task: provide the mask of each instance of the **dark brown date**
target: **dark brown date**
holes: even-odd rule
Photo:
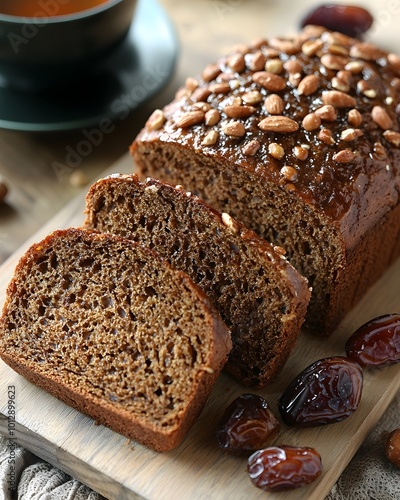
[[[346,353],[349,358],[357,362],[364,367],[382,367],[394,364],[400,362],[400,314],[393,313],[381,316],[366,323],[356,330],[346,343]]]
[[[386,442],[386,448],[385,453],[387,458],[392,464],[398,468],[400,468],[400,429],[394,429],[389,435]]]
[[[291,382],[279,400],[279,410],[283,419],[288,425],[306,426],[315,426],[338,422],[350,416],[357,408],[361,397],[363,381],[363,375],[361,367],[355,362],[344,357],[333,357],[320,360],[310,365]]]
[[[277,491],[297,488],[309,484],[317,479],[320,475],[322,471],[322,464],[320,455],[314,448],[302,447],[281,446],[279,447],[270,447],[256,452],[249,457],[247,470],[252,483],[257,487],[266,491]]]
[[[308,25],[319,25],[333,31],[337,31],[353,37],[359,37],[369,29],[373,22],[373,18],[367,10],[358,6],[337,4],[331,4],[327,3],[319,6],[308,13],[301,22],[301,27]]]
[[[219,446],[228,452],[239,453],[252,452],[266,446],[271,443],[278,434],[280,429],[280,424],[272,412],[268,407],[268,403],[262,398],[256,395],[250,394],[244,394],[234,400],[226,409],[216,431],[216,438]]]

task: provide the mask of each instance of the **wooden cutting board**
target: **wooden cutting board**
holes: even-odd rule
[[[119,500],[137,498],[160,500],[180,499],[268,499],[291,500],[298,499],[321,500],[329,491],[367,435],[380,418],[400,387],[400,366],[365,372],[364,390],[360,406],[354,415],[342,422],[328,426],[308,429],[291,429],[285,426],[275,443],[315,447],[321,453],[324,471],[320,479],[310,486],[286,493],[270,494],[257,489],[251,484],[246,472],[246,459],[223,454],[216,446],[213,430],[227,404],[234,398],[249,390],[240,386],[226,375],[221,376],[202,414],[182,445],[176,451],[160,454],[152,451],[115,433],[69,407],[26,381],[1,361],[0,368],[0,432],[93,488],[108,498]],[[329,339],[322,340],[303,334],[278,380],[255,393],[265,396],[277,416],[277,400],[288,383],[310,363],[323,357],[344,354],[344,344],[349,335],[364,322],[381,314],[400,311],[400,259],[391,268],[369,292],[358,306],[347,316],[338,329]],[[54,229],[82,225],[85,191],[58,214],[0,268],[0,306],[4,300],[5,290],[18,260],[30,244],[41,239]],[[8,387],[15,387],[16,427],[10,426],[8,399]],[[104,174],[132,171],[131,158],[125,156]]]

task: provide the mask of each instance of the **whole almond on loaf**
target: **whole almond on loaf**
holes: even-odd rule
[[[158,451],[166,451],[178,446],[198,416],[226,360],[231,347],[229,331],[203,292],[184,273],[175,270],[155,253],[121,237],[77,229],[56,231],[30,248],[20,261],[8,289],[0,326],[0,355],[5,362],[30,381],[99,422]]]
[[[296,342],[305,316],[310,294],[306,280],[300,276],[281,254],[281,249],[274,248],[235,220],[226,213],[220,214],[198,198],[180,188],[152,179],[142,183],[136,175],[112,175],[95,183],[88,192],[86,202],[86,227],[127,237],[156,250],[175,267],[187,273],[203,290],[215,305],[231,331],[233,346],[226,369],[241,382],[250,386],[261,386],[277,373],[284,363]]]
[[[240,56],[235,51],[212,66],[214,72],[196,76],[196,90],[185,87],[179,90],[174,101],[161,110],[163,118],[162,126],[155,130],[146,125],[131,145],[131,152],[141,176],[158,178],[182,185],[221,212],[226,212],[269,241],[286,249],[288,259],[301,274],[307,277],[313,290],[305,324],[319,334],[329,334],[349,310],[400,253],[400,158],[399,143],[400,81],[399,58],[372,45],[320,27],[308,26],[296,36],[262,40],[240,52],[244,65],[233,64]],[[202,120],[185,130],[179,126],[179,119],[199,104],[200,98],[221,116],[219,122],[209,126]],[[233,103],[237,106],[250,104],[253,109],[251,115],[234,118],[236,130],[241,123],[242,134],[234,136],[225,133],[232,119],[223,111]],[[221,81],[229,84],[231,90],[222,94],[213,92],[213,85]],[[271,75],[272,60],[279,63],[279,75]],[[214,131],[214,141],[203,143],[203,138]],[[264,67],[254,65],[255,59],[264,61]],[[271,99],[280,106],[271,106]]]

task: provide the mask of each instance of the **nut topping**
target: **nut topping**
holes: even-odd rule
[[[315,113],[308,113],[304,118],[302,122],[302,124],[303,128],[307,131],[311,131],[315,130],[319,128],[321,124],[321,118]]]
[[[204,70],[203,69],[202,77],[205,82],[209,82],[215,79],[221,72],[221,70],[218,65],[214,64],[208,64]]]
[[[386,130],[383,134],[383,135],[388,142],[394,146],[399,147],[400,147],[400,133],[392,130]]]
[[[210,95],[211,95],[211,91],[206,87],[199,87],[192,93],[191,98],[192,101],[197,102],[202,101],[200,102],[205,102]]]
[[[193,92],[199,85],[198,81],[194,78],[192,77],[188,77],[185,82],[185,87],[189,90]]]
[[[175,120],[176,126],[180,128],[186,128],[200,123],[204,121],[204,112],[200,110],[195,110],[197,111],[190,111],[186,112],[179,116],[179,118]]]
[[[208,126],[212,126],[218,123],[220,119],[220,114],[218,110],[214,109],[211,109],[205,113],[205,124]]]
[[[293,182],[297,180],[298,174],[295,168],[291,166],[285,165],[287,166],[282,167],[280,171],[281,175],[287,180]]]
[[[229,122],[224,124],[222,128],[223,133],[228,136],[237,137],[242,137],[244,136],[246,131],[244,126],[242,122],[236,121],[231,121]]]
[[[332,131],[328,129],[324,128],[322,128],[319,132],[317,136],[317,138],[323,142],[328,145],[331,145],[335,144],[335,141],[333,137]]]
[[[285,62],[283,66],[285,70],[289,73],[293,74],[302,73],[303,68],[300,62],[296,59],[289,59],[289,60]]]
[[[350,56],[356,58],[360,58],[364,60],[371,61],[375,61],[380,58],[386,55],[384,51],[378,48],[371,44],[367,43],[355,43],[350,49]]]
[[[306,76],[300,81],[300,82],[298,86],[298,94],[308,96],[314,93],[318,89],[319,85],[319,78],[315,74],[311,74]]]
[[[208,103],[199,101],[194,103],[193,104],[192,108],[194,109],[203,111],[205,113],[209,110],[211,109],[211,105]]]
[[[284,102],[280,96],[276,94],[269,94],[265,100],[264,105],[265,108],[268,112],[269,113],[273,115],[281,115],[284,109]]]
[[[268,153],[274,158],[279,160],[283,158],[285,154],[285,152],[282,146],[276,143],[270,143],[268,147]]]
[[[254,107],[246,105],[228,105],[223,108],[224,113],[229,117],[234,118],[246,118],[250,116],[250,115],[254,113],[255,109]]]
[[[351,128],[344,130],[341,134],[340,139],[344,141],[352,141],[359,137],[363,135],[363,133],[360,129],[356,129]]]
[[[306,56],[310,57],[316,54],[323,46],[323,41],[319,39],[315,40],[307,40],[303,43],[302,47],[302,51]]]
[[[308,157],[308,149],[302,146],[296,145],[294,148],[293,152],[296,158],[301,161],[305,161]]]
[[[209,87],[208,86],[210,92],[216,94],[225,94],[230,92],[231,88],[229,84],[225,82],[220,82],[218,83],[210,84]]]
[[[381,143],[379,142],[375,142],[373,148],[374,153],[373,157],[379,160],[384,160],[387,158],[387,154],[385,149]]]
[[[265,55],[260,51],[258,51],[253,54],[248,54],[246,58],[246,61],[247,65],[251,71],[260,71],[265,68],[264,67],[266,59]]]
[[[159,109],[155,109],[149,118],[146,123],[146,129],[150,131],[154,131],[160,129],[165,122],[166,118],[162,110]]]
[[[277,92],[285,89],[286,85],[285,80],[279,76],[275,74],[264,71],[260,71],[253,74],[252,78],[254,82],[272,92]]]
[[[243,55],[241,54],[234,54],[228,58],[228,62],[227,63],[230,68],[234,71],[238,73],[244,72],[245,68],[245,60]]]
[[[283,65],[282,61],[278,58],[273,58],[275,59],[270,59],[266,61],[265,66],[265,70],[268,72],[275,74],[280,74],[283,70]]]
[[[400,69],[400,56],[396,55],[398,54],[389,53],[387,57],[387,59],[389,63],[395,70],[399,71]]]
[[[352,162],[356,157],[356,153],[348,149],[344,149],[335,154],[332,158],[335,162],[344,164]]]
[[[366,64],[361,61],[351,61],[345,65],[345,70],[349,71],[353,74],[360,74],[363,70]]]
[[[258,140],[254,139],[247,143],[243,148],[243,153],[247,156],[254,156],[260,148],[261,146]]]
[[[336,120],[337,118],[337,112],[335,108],[331,105],[327,104],[315,110],[315,114],[319,117],[324,121],[332,122]]]
[[[348,113],[348,123],[354,127],[358,127],[362,122],[362,116],[360,112],[356,109],[351,109]]]
[[[210,130],[206,135],[203,140],[202,143],[204,146],[211,146],[216,144],[219,138],[219,133],[215,130]]]
[[[298,123],[291,119],[287,117],[283,116],[269,116],[262,120],[258,125],[259,128],[264,131],[269,131],[283,133],[289,133],[297,131],[299,127]]]
[[[321,62],[327,69],[334,70],[343,70],[349,61],[348,57],[339,56],[331,54],[324,54],[321,58]]]
[[[259,103],[263,100],[263,96],[262,95],[259,91],[255,90],[254,91],[250,91],[242,95],[242,100],[247,104],[255,104]]]
[[[328,104],[338,108],[355,107],[357,101],[351,96],[343,92],[336,90],[330,91],[324,91],[322,95],[322,99],[324,104]]]
[[[333,77],[331,81],[331,84],[334,89],[344,92],[348,92],[350,89],[350,88],[349,84],[342,80],[337,77]]]
[[[392,120],[387,112],[383,107],[379,106],[374,106],[372,110],[371,115],[373,120],[378,126],[384,130],[390,129],[392,125]]]

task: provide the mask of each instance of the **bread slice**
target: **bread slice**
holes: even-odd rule
[[[257,387],[263,385],[279,371],[291,351],[300,332],[310,295],[306,280],[300,276],[281,254],[281,249],[276,249],[227,215],[218,213],[199,199],[180,189],[159,181],[149,179],[142,184],[136,175],[114,175],[99,181],[92,186],[87,195],[87,218],[85,225],[98,231],[115,233],[140,242],[145,245],[154,248],[175,267],[184,271],[199,285],[214,303],[231,331],[233,346],[226,369],[245,385]]]
[[[8,289],[0,326],[0,354],[4,361],[26,378],[97,421],[158,451],[170,450],[180,443],[200,412],[226,359],[231,347],[229,332],[207,297],[184,273],[175,270],[155,253],[121,237],[77,229],[57,230],[41,242],[32,246],[20,261]]]

